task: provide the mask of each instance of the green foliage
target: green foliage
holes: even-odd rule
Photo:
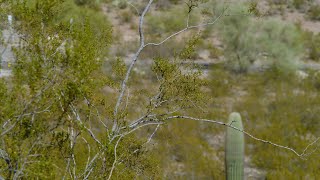
[[[301,153],[307,145],[316,139],[319,131],[318,123],[319,119],[317,115],[319,111],[318,103],[319,99],[318,93],[320,80],[318,72],[307,71],[308,77],[302,80],[294,74],[281,74],[274,68],[261,73],[237,74],[226,72],[222,69],[217,67],[213,68],[213,76],[210,85],[212,84],[212,93],[219,91],[219,95],[213,99],[212,107],[221,114],[235,110],[242,113],[246,123],[246,131],[260,138],[265,139],[283,145],[291,147]],[[293,153],[281,150],[276,147],[253,140],[248,138],[246,144],[246,150],[252,158],[252,163],[259,169],[267,173],[260,178],[275,179],[281,178],[298,179],[306,179],[320,176],[317,170],[319,168],[318,163],[319,160],[317,147],[319,142],[309,147],[308,152],[309,153],[316,149],[314,153],[309,155],[306,160],[299,158]],[[227,80],[228,84],[214,85],[213,84],[221,81],[222,82]],[[220,75],[223,80],[216,80]]]
[[[234,108],[246,115],[246,119],[251,123],[247,123],[246,130],[260,137],[276,143],[286,145],[298,150],[299,153],[314,139],[316,134],[319,130],[317,126],[318,117],[315,115],[320,112],[317,103],[318,99],[316,86],[313,73],[306,79],[302,81],[297,79],[294,75],[288,76],[280,76],[271,70],[260,75],[247,75],[239,78],[242,89],[246,89],[247,93],[236,104]],[[317,162],[319,159],[315,154],[308,158],[308,162],[298,158],[292,153],[275,150],[275,147],[248,139],[250,144],[255,144],[253,149],[250,149],[250,154],[253,154],[253,162],[260,168],[266,170],[267,173],[266,178],[284,177],[294,172],[295,176],[287,176],[291,178],[299,177],[307,179],[307,176],[314,177],[318,176],[318,172],[313,170],[318,168]]]
[[[132,20],[133,13],[129,10],[122,10],[120,13],[120,19],[121,23],[130,23]]]
[[[85,6],[83,5],[95,8],[97,8],[100,2],[100,0],[74,0],[75,4],[79,5],[80,6]]]
[[[211,92],[213,97],[216,98],[227,96],[230,92],[233,85],[233,83],[231,79],[232,75],[232,74],[227,71],[226,69],[219,67],[214,67],[214,71],[213,69],[210,75],[211,80],[208,83],[211,88],[212,88],[212,92]]]
[[[199,36],[195,35],[197,36],[192,37],[186,44],[184,48],[183,48],[179,54],[179,58],[182,59],[192,59],[196,54],[195,49],[196,47],[199,43]]]
[[[117,60],[110,62],[112,63],[111,66],[112,66],[113,78],[114,82],[117,82],[119,85],[123,79],[124,78],[126,74],[127,68],[123,60],[119,58],[115,59]]]
[[[112,4],[120,9],[125,9],[128,5],[126,0],[116,0],[112,2]]]
[[[156,58],[154,61],[155,63],[153,67],[153,70],[161,80],[160,83],[159,91],[162,92],[161,95],[160,100],[174,100],[174,103],[183,107],[192,105],[193,102],[197,104],[205,99],[202,93],[201,88],[205,83],[198,77],[202,74],[198,71],[192,72],[184,72],[180,66],[180,65],[170,61],[169,59]]]
[[[119,179],[131,179],[138,178],[138,179],[142,178],[143,179],[147,177],[153,179],[159,178],[159,174],[161,171],[159,167],[159,160],[153,153],[148,151],[142,140],[137,140],[136,136],[128,136],[121,140],[120,144],[117,149],[117,154],[119,154],[121,163],[117,165],[112,178]],[[108,144],[109,148],[107,148],[103,157],[106,161],[107,164],[101,163],[96,165],[101,168],[111,167],[114,160],[114,144]],[[98,172],[92,176],[93,178],[104,179],[108,177],[106,173],[101,174]]]
[[[100,178],[105,179],[109,174],[115,158],[115,148],[118,137],[110,140],[108,128],[111,122],[108,118],[113,118],[113,107],[115,103],[115,93],[101,91],[106,85],[113,89],[118,89],[120,82],[126,72],[126,66],[123,61],[119,59],[110,63],[112,72],[107,75],[102,72],[101,67],[111,40],[111,32],[110,25],[101,14],[85,6],[76,6],[74,1],[44,1],[36,0],[26,2],[14,1],[10,5],[10,10],[18,20],[14,27],[24,39],[20,46],[14,49],[16,60],[13,69],[13,76],[0,82],[0,95],[4,104],[0,105],[1,114],[0,125],[6,124],[5,128],[1,129],[1,150],[7,153],[10,159],[10,164],[1,159],[0,168],[6,178],[27,178],[54,179],[58,177],[73,178],[83,178],[87,175],[91,178]],[[205,99],[202,93],[202,89],[205,82],[200,79],[201,74],[193,64],[183,64],[195,54],[195,47],[198,41],[196,37],[190,40],[185,47],[181,46],[182,51],[172,60],[164,58],[156,58],[153,69],[159,77],[160,86],[155,89],[160,91],[159,100],[169,101],[164,106],[155,111],[162,112],[175,108],[189,108],[197,104],[201,104]],[[159,161],[152,154],[146,151],[142,141],[138,141],[134,135],[121,140],[117,150],[118,162],[114,171],[114,177],[119,179],[148,178],[156,179],[161,169],[155,164]],[[131,82],[127,85],[133,88],[133,96],[130,100],[137,102],[150,94],[149,89],[142,93]],[[121,125],[126,125],[127,119],[139,113],[123,110],[117,118],[124,119]],[[133,83],[142,83],[135,79],[139,75],[132,74]],[[26,167],[23,160],[30,161]],[[17,166],[10,169],[12,163]],[[13,174],[17,170],[22,174]],[[143,104],[148,109],[150,105]],[[108,119],[101,118],[102,115]]]
[[[113,112],[119,88],[127,69],[123,60],[114,58],[103,64],[111,41],[111,25],[98,8],[92,8],[93,1],[56,0],[50,1],[37,0],[23,1],[6,1],[8,7],[0,9],[1,13],[12,12],[17,20],[14,27],[22,37],[21,45],[14,50],[17,60],[13,68],[14,75],[6,79],[0,79],[0,135],[0,153],[4,154],[0,160],[0,175],[5,179],[55,179],[59,178],[72,179],[98,179],[107,179],[117,154],[117,160],[113,175],[113,179],[186,179],[190,178],[209,179],[223,179],[225,175],[221,152],[224,148],[213,145],[221,132],[221,128],[203,123],[181,120],[177,120],[160,128],[151,141],[156,143],[146,144],[145,132],[153,133],[154,129],[148,129],[142,132],[123,137],[115,150],[119,136],[108,137],[113,118]],[[146,49],[148,56],[154,58],[152,68],[154,75],[133,70],[125,97],[125,103],[117,117],[123,126],[121,132],[127,130],[127,123],[147,112],[159,122],[166,118],[166,113],[171,112],[173,116],[179,112],[199,117],[204,116],[209,119],[221,119],[227,114],[235,110],[243,114],[247,122],[246,129],[259,137],[295,147],[300,150],[313,140],[319,129],[318,91],[320,86],[319,73],[311,72],[309,77],[304,81],[293,78],[293,73],[284,74],[280,72],[295,70],[295,58],[301,56],[299,34],[296,28],[276,20],[257,21],[245,16],[227,16],[224,23],[225,29],[221,33],[227,46],[225,54],[229,61],[226,67],[232,67],[233,57],[240,57],[244,70],[258,58],[266,57],[274,66],[266,72],[259,74],[235,74],[215,64],[210,81],[205,80],[198,68],[192,61],[197,55],[196,50],[201,38],[187,34],[180,39],[192,39],[186,42],[177,39],[161,46],[159,52],[152,49]],[[274,147],[249,141],[253,146],[249,150],[255,165],[267,171],[267,178],[318,178],[319,159],[315,156],[307,162],[294,159],[296,156],[285,151],[275,151]],[[153,41],[186,26],[187,6],[176,6],[172,4],[185,2],[173,0],[168,12],[155,11],[154,16],[147,15],[147,40]],[[199,13],[205,18],[216,16],[213,4],[198,5],[202,10],[193,9],[189,25],[199,23]],[[257,4],[252,3],[250,8],[243,8],[235,12],[256,14]],[[207,45],[213,56],[222,55],[216,47]],[[123,22],[130,21],[130,13],[123,9]],[[102,72],[101,65],[108,66],[110,71]],[[317,41],[311,41],[313,47],[317,47]],[[189,5],[199,1],[186,1]],[[157,37],[149,39],[155,32]],[[126,4],[118,8],[126,8]],[[215,138],[208,138],[209,134]],[[213,95],[214,99],[207,98]]]
[[[53,179],[64,176],[64,168],[77,165],[79,174],[84,168],[87,160],[88,154],[77,153],[77,149],[87,152],[87,146],[85,142],[78,142],[76,147],[69,145],[74,137],[70,130],[80,134],[91,143],[91,153],[98,152],[99,148],[85,131],[87,120],[95,118],[92,114],[93,107],[88,106],[83,100],[93,102],[93,91],[96,97],[99,91],[106,82],[107,77],[100,71],[101,62],[111,41],[111,30],[107,23],[97,26],[92,22],[95,18],[88,17],[84,14],[74,17],[74,21],[70,24],[69,19],[62,18],[69,15],[66,9],[71,2],[56,1],[30,1],[26,2],[14,1],[9,3],[10,10],[19,23],[14,24],[14,27],[24,39],[20,46],[16,47],[14,51],[17,58],[13,68],[14,75],[9,79],[1,81],[0,89],[1,103],[0,108],[1,112],[0,121],[4,128],[0,130],[1,138],[1,149],[8,153],[10,163],[0,160],[1,175],[8,179],[15,178],[28,178]],[[73,117],[72,112],[79,110],[80,115],[84,115],[82,124]],[[72,154],[75,154],[75,164],[67,165]],[[86,12],[87,8],[82,8],[81,12]]]
[[[305,3],[305,0],[293,0],[293,2],[292,2],[294,7],[297,9],[298,9],[302,8]]]
[[[244,134],[241,132],[235,129],[229,127],[227,128],[226,139],[226,148],[225,152],[226,166],[226,176],[228,180],[240,180],[244,178]],[[239,113],[231,113],[229,117],[228,124],[241,130],[243,130],[242,122],[241,117]]]
[[[305,45],[308,51],[308,55],[310,59],[316,61],[320,61],[320,33],[316,34],[310,32],[306,32],[305,35]]]
[[[172,102],[175,107],[179,106],[184,108],[192,106],[195,104],[201,104],[205,101],[205,97],[201,88],[206,84],[204,80],[200,78],[201,72],[194,64],[186,61],[192,57],[195,52],[195,48],[198,42],[198,36],[194,36],[194,37],[190,39],[183,49],[178,53],[176,58],[172,60],[164,58],[158,57],[154,59],[154,64],[152,69],[156,76],[160,84],[159,88],[159,92],[161,92],[161,96],[159,97],[159,101],[168,101]]]
[[[218,132],[211,129],[205,132],[206,125],[197,122],[181,120],[175,120],[160,128],[154,138],[159,144],[152,150],[159,155],[158,156],[162,157],[160,165],[164,172],[163,178],[168,179],[189,179],[193,178],[198,179],[225,179],[224,168],[223,161],[219,161],[220,155],[222,150],[212,147],[206,139],[206,135],[214,135]]]
[[[247,11],[248,11],[249,14],[252,14],[259,17],[260,15],[261,17],[261,13],[259,11],[258,7],[258,3],[255,1],[254,1],[250,3]]]
[[[313,20],[320,20],[320,5],[312,5],[309,9],[308,14],[309,18]]]
[[[250,67],[258,60],[265,61],[275,67],[280,71],[286,73],[297,69],[300,57],[302,56],[303,48],[301,34],[298,29],[294,26],[275,19],[254,20],[247,16],[229,16],[231,17],[226,17],[224,21],[220,23],[220,32],[223,38],[223,41],[226,45],[225,53],[227,60],[226,66],[237,72],[247,72]],[[240,13],[244,11],[245,7],[234,11]]]

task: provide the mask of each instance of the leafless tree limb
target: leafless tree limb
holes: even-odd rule
[[[158,124],[153,132],[148,139],[149,140],[145,143],[149,143],[153,137],[160,126],[160,124]]]
[[[117,141],[114,148],[114,161],[111,168],[108,178],[108,180],[110,180],[112,176],[112,174],[116,165],[117,159],[117,148],[119,144],[119,143],[121,140],[125,135],[121,135]]]
[[[146,14],[150,8],[151,4],[152,4],[153,0],[149,0],[148,4],[147,5],[142,13],[140,17],[139,24],[139,32],[140,42],[140,46],[138,50],[134,56],[128,69],[125,77],[122,83],[120,91],[120,95],[118,97],[116,105],[114,111],[114,118],[115,118],[113,123],[112,132],[115,132],[117,129],[117,115],[119,107],[121,104],[126,87],[129,77],[134,66],[140,54],[144,47],[144,39],[143,26],[144,18]]]
[[[148,43],[144,46],[146,47],[151,45],[154,46],[158,46],[164,43],[170,39],[184,32],[189,30],[203,27],[215,24],[220,18],[224,15],[226,8],[220,13],[220,15],[212,21],[196,25],[190,26],[187,25],[186,27],[170,35],[163,40],[158,43]]]
[[[97,139],[95,135],[90,128],[87,127],[82,121],[78,112],[76,108],[73,104],[74,103],[70,103],[70,107],[76,119],[88,132],[93,139],[100,145],[102,145],[102,143]]]
[[[169,120],[172,119],[186,119],[203,122],[207,122],[216,124],[221,125],[232,128],[243,133],[249,137],[257,141],[264,143],[269,144],[276,147],[288,150],[292,152],[299,157],[305,159],[306,153],[305,153],[308,149],[311,146],[316,143],[319,139],[318,137],[315,141],[314,141],[308,145],[302,153],[299,153],[294,149],[290,147],[282,145],[272,142],[271,141],[262,139],[255,136],[248,132],[233,126],[228,124],[221,121],[212,120],[206,119],[197,118],[188,116],[182,116],[176,115],[178,116],[170,116],[163,119],[163,121]]]

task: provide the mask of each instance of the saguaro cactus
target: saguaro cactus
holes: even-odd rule
[[[226,174],[227,180],[243,180],[244,178],[244,135],[242,132],[230,127],[227,127],[226,140],[225,156]],[[232,126],[241,130],[243,130],[243,127],[241,117],[239,113],[234,112],[229,115],[229,119],[228,124]]]

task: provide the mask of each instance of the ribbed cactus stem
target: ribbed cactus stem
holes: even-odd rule
[[[230,127],[227,127],[226,140],[225,158],[226,170],[226,174],[227,180],[243,180],[244,178],[244,135],[242,132]],[[232,126],[241,130],[243,130],[243,127],[241,117],[239,113],[234,112],[230,114],[228,124]]]

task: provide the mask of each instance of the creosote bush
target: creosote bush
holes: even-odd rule
[[[13,68],[13,75],[9,79],[0,79],[0,121],[2,128],[0,132],[1,143],[0,148],[1,152],[6,152],[6,159],[1,157],[0,162],[1,178],[11,179],[18,178],[39,179],[72,178],[83,178],[88,177],[106,179],[115,159],[115,144],[119,142],[118,151],[121,155],[121,165],[117,166],[117,172],[113,175],[120,179],[130,179],[140,176],[156,177],[159,169],[153,169],[158,160],[146,151],[142,142],[137,140],[134,136],[129,136],[121,142],[117,139],[111,142],[108,141],[106,130],[99,122],[100,114],[110,114],[110,99],[100,90],[107,85],[113,87],[117,79],[102,72],[101,66],[111,41],[111,28],[109,23],[99,12],[95,12],[95,16],[88,16],[93,10],[86,7],[78,7],[71,1],[64,1],[60,0],[48,1],[39,0],[26,2],[16,1],[8,2],[8,7],[19,23],[14,24],[14,27],[24,39],[20,46],[13,49],[17,58]],[[112,70],[118,75],[121,71]],[[74,22],[69,22],[72,16]],[[103,125],[109,124],[106,121]]]

